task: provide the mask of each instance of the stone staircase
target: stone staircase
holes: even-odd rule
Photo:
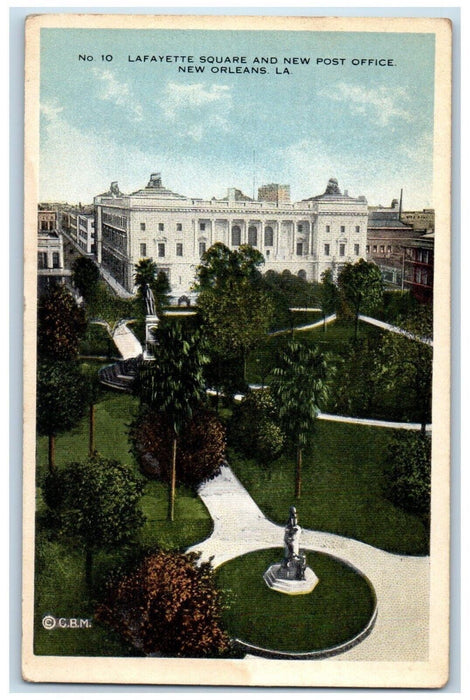
[[[119,361],[102,368],[98,372],[100,382],[104,385],[117,390],[127,392],[132,392],[133,386],[139,366],[142,360],[141,356]]]

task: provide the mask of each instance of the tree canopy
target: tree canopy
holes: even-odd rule
[[[161,655],[175,657],[206,657],[226,655],[230,649],[230,639],[221,626],[221,604],[220,595],[215,586],[213,572],[209,563],[196,564],[196,555],[161,551],[145,558],[135,569],[118,580],[110,583],[105,601],[98,608],[96,617],[113,628],[136,647],[148,655]]]
[[[81,256],[75,259],[72,265],[72,280],[73,284],[78,290],[83,298],[87,301],[91,300],[95,295],[100,277],[99,269],[95,262],[89,258]]]
[[[201,291],[209,289],[220,289],[238,280],[244,279],[253,282],[260,279],[261,274],[258,268],[264,263],[264,258],[258,250],[248,245],[242,245],[237,249],[232,250],[222,243],[218,241],[204,253],[201,259],[201,263],[196,270],[196,290]]]
[[[171,430],[173,450],[172,466],[169,493],[169,519],[174,520],[174,504],[176,480],[176,456],[178,439],[184,427],[192,417],[195,410],[206,398],[203,370],[208,361],[205,340],[199,331],[186,332],[179,323],[159,327],[155,334],[157,345],[154,361],[142,363],[135,384],[135,390],[143,405],[153,409],[164,416]]]
[[[327,357],[320,352],[317,347],[313,347],[291,340],[285,349],[280,355],[277,365],[273,371],[273,378],[270,389],[277,406],[281,426],[296,448],[297,456],[295,494],[297,498],[301,496],[301,480],[302,450],[307,445],[313,429],[314,422],[320,410],[320,404],[326,399],[328,391],[327,381],[328,377]]]
[[[406,510],[417,514],[428,520],[430,513],[431,485],[431,440],[430,436],[410,431],[400,431],[395,436],[388,449],[385,494],[392,502]]]
[[[62,360],[43,360],[38,363],[37,374],[36,418],[38,434],[49,437],[49,470],[55,470],[54,448],[56,436],[73,428],[83,416],[87,398],[86,383],[77,364]]]
[[[359,315],[361,313],[369,312],[381,304],[383,296],[383,283],[380,270],[376,264],[365,260],[361,259],[354,264],[348,263],[343,267],[338,277],[338,286],[342,297],[346,304],[352,308],[355,316],[355,335],[357,339]]]
[[[92,560],[95,553],[101,550],[112,550],[134,540],[138,530],[144,524],[144,518],[140,509],[140,498],[143,492],[144,481],[133,474],[132,469],[117,462],[96,455],[82,462],[74,462],[46,480],[44,491],[46,503],[52,511],[57,533],[68,541],[72,547],[83,549],[86,555],[86,576],[88,584],[91,584]]]
[[[62,360],[73,360],[78,357],[80,341],[86,330],[86,320],[84,310],[78,306],[70,292],[64,286],[58,285],[40,297],[38,304],[38,330],[37,334],[38,346],[38,354],[41,359]]]

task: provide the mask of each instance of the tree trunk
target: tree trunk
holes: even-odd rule
[[[355,339],[357,342],[358,336],[359,316],[359,311],[356,312],[355,321]]]
[[[55,436],[50,433],[48,440],[48,464],[50,473],[54,473],[56,471],[55,456]]]
[[[92,402],[89,406],[89,456],[92,457],[95,453],[95,406]]]
[[[295,491],[295,497],[300,499],[301,493],[301,483],[302,461],[302,449],[299,445],[297,448],[296,465]]]
[[[89,592],[92,588],[92,573],[93,555],[91,549],[86,549],[85,568],[85,575],[86,585]]]
[[[174,520],[174,507],[175,499],[176,477],[176,463],[177,441],[176,436],[173,440],[172,463],[170,478],[169,483],[169,491],[168,514],[168,518],[172,523]]]
[[[325,334],[326,332],[326,314],[324,314],[323,319],[323,330]]]

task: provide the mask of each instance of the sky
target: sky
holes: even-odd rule
[[[41,29],[40,148],[40,200],[90,203],[96,194],[107,191],[111,181],[118,181],[122,192],[132,192],[146,185],[151,172],[161,172],[164,186],[180,194],[207,199],[225,196],[228,187],[236,187],[251,197],[260,185],[273,182],[290,185],[292,202],[323,193],[330,177],[337,178],[340,188],[353,196],[365,195],[370,205],[387,205],[403,191],[403,209],[432,207],[432,178],[434,39],[431,34],[159,30],[85,30],[63,29]],[[375,60],[385,60],[386,65],[375,65]],[[157,61],[137,59],[155,56]]]

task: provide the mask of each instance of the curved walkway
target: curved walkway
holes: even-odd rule
[[[355,567],[368,577],[375,589],[378,602],[378,614],[376,624],[369,637],[357,646],[337,657],[342,660],[393,661],[426,661],[428,652],[429,595],[429,557],[412,557],[391,554],[361,542],[333,534],[309,530],[302,530],[301,547],[333,555]],[[202,561],[212,559],[212,564],[216,567],[231,559],[251,551],[283,545],[284,527],[276,524],[267,519],[228,466],[223,466],[219,476],[200,487],[199,494],[209,511],[214,523],[214,531],[208,539],[191,547],[188,551],[200,552]]]
[[[128,328],[127,323],[130,321],[125,319],[118,322],[115,327],[111,335],[114,342],[121,355],[124,360],[131,359],[142,355],[143,349],[141,344],[133,332]]]

